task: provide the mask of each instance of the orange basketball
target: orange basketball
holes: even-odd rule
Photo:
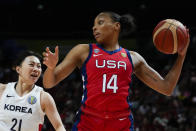
[[[167,19],[160,21],[156,26],[153,31],[153,42],[156,48],[161,52],[167,54],[174,54],[178,51],[183,49],[186,45],[189,38],[188,39],[189,35],[188,32],[186,28],[182,23],[177,20],[173,19]]]

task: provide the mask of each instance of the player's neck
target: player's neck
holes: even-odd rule
[[[28,93],[33,89],[34,85],[35,84],[31,85],[30,85],[22,81],[18,81],[17,86],[16,84],[16,89],[15,89],[18,95],[21,96],[22,96]]]
[[[103,48],[108,51],[113,51],[120,48],[119,43],[114,43],[116,44],[102,44]]]

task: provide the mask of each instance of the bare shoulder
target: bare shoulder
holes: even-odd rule
[[[5,91],[6,85],[7,84],[4,84],[0,83],[0,100],[3,93],[4,89]]]
[[[41,95],[40,93],[41,97],[40,100],[41,98],[41,102],[43,102],[47,104],[48,104],[48,102],[54,101],[54,100],[51,94],[45,91],[41,91]]]
[[[88,49],[89,48],[89,44],[77,44],[79,45],[75,45],[78,46],[79,48],[86,49],[84,48]]]
[[[46,100],[50,98],[48,97],[52,97],[49,93],[45,91],[41,91],[40,97],[41,95],[41,101],[45,101]]]
[[[134,51],[129,51],[129,53],[130,53],[132,57],[136,57],[141,56],[138,52]]]
[[[60,68],[64,67],[62,68],[66,67],[66,69],[68,68],[64,65],[70,65],[70,67],[74,67],[75,68],[74,66],[80,67],[85,60],[88,56],[89,50],[89,45],[87,44],[78,44],[74,46],[68,53],[62,63],[62,67]]]
[[[77,50],[81,52],[84,52],[89,50],[89,44],[77,44],[73,49]],[[78,51],[78,53],[79,53],[79,52]]]
[[[87,58],[89,54],[89,44],[79,44],[75,46],[76,50],[73,52],[77,52],[77,55],[79,59],[79,61],[77,65],[79,68],[83,65],[84,62]]]
[[[43,111],[44,113],[45,111],[45,110],[50,101],[54,99],[52,97],[48,92],[42,91],[41,90],[40,97],[40,101],[41,107]]]
[[[129,51],[130,54],[133,62],[134,67],[136,67],[143,63],[143,64],[146,63],[145,59],[138,53],[134,51]]]
[[[69,57],[70,55],[75,57],[76,58],[82,59],[80,58],[84,55],[82,54],[87,54],[89,51],[89,45],[87,44],[78,44],[72,48],[68,55]]]
[[[0,83],[0,92],[4,91],[4,89],[5,89],[7,84],[4,84]]]
[[[130,55],[133,57],[136,55],[138,55],[138,53],[134,51],[129,51]]]

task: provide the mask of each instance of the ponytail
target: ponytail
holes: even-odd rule
[[[127,35],[133,32],[134,30],[135,32],[136,26],[134,21],[134,17],[133,16],[129,14],[126,14],[121,16],[119,21],[121,26],[121,30],[120,35],[123,36]]]
[[[120,32],[119,36],[120,34],[120,37],[125,36],[133,32],[134,30],[135,32],[136,27],[135,23],[134,19],[135,20],[133,16],[129,14],[126,14],[121,16],[118,14],[114,12],[106,11],[108,12],[103,12],[101,13],[105,13],[109,15],[114,22],[119,22],[121,26]]]

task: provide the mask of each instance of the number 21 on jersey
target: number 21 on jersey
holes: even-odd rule
[[[113,74],[109,80],[107,84],[106,80],[107,76],[106,74],[103,74],[103,83],[102,92],[105,93],[106,91],[106,89],[112,89],[114,94],[115,93],[116,93],[118,88],[117,85],[117,75]],[[113,86],[112,84],[113,82]]]
[[[10,130],[11,131],[21,131],[22,119],[18,120],[15,118],[12,119],[13,125]],[[13,129],[16,128],[17,128],[18,126],[18,130]]]

